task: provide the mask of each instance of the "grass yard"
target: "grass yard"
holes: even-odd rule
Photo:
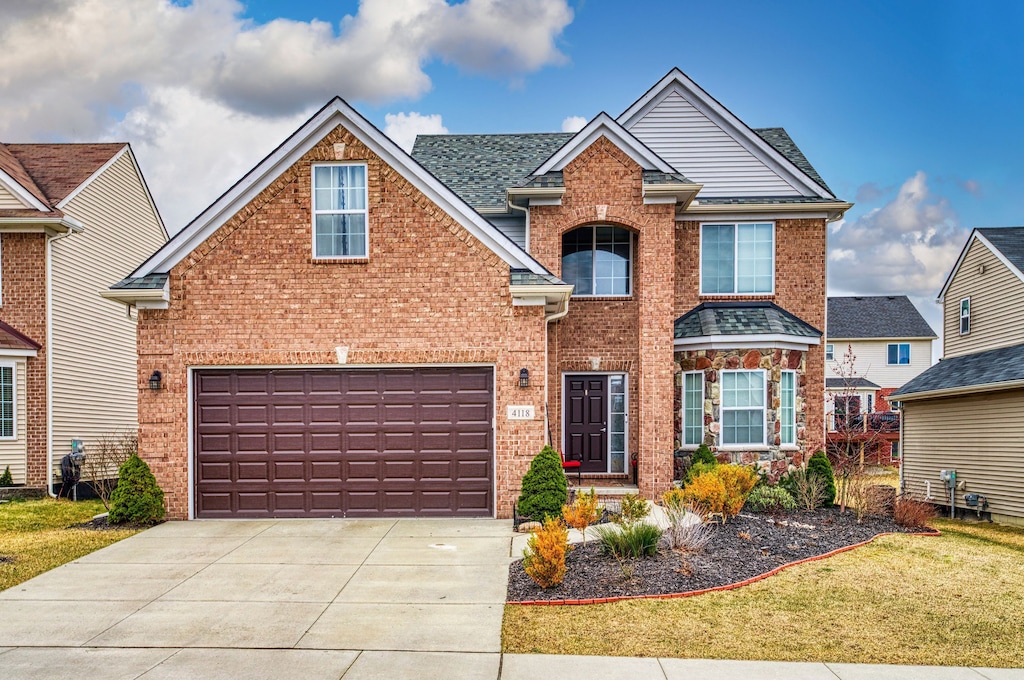
[[[73,525],[88,521],[105,510],[98,500],[73,502],[66,500],[45,499],[41,500],[14,501],[0,505],[0,590],[12,587],[37,575],[137,533],[139,529],[110,530],[102,531],[67,528]]]
[[[935,520],[942,537],[884,536],[867,546],[824,560],[796,566],[768,579],[736,590],[673,600],[640,600],[589,606],[505,606],[502,641],[504,652],[727,659],[1008,667],[1024,666],[1024,530],[996,525]]]

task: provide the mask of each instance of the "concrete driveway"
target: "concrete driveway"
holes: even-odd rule
[[[512,535],[510,520],[239,520],[168,522],[0,593],[0,677],[39,678],[290,677],[315,678],[439,677],[497,677],[500,663],[500,632]]]

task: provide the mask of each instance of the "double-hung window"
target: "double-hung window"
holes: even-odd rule
[[[970,309],[970,297],[960,300],[960,307],[959,317],[960,329],[960,335],[966,335],[970,333],[971,326]]]
[[[0,439],[12,439],[16,437],[15,426],[15,365],[11,363],[0,364]]]
[[[740,223],[736,224],[704,224],[701,228],[701,294],[707,295],[724,294],[771,294],[774,290],[774,225],[770,223]]]
[[[580,227],[564,234],[562,238],[562,279],[574,286],[573,296],[623,296],[631,294],[632,233],[623,228],[606,225]]]
[[[792,371],[782,371],[780,375],[780,406],[779,410],[780,430],[780,445],[796,445],[796,373]]]
[[[703,372],[684,372],[683,379],[683,445],[688,447],[700,445],[704,440],[704,387]]]
[[[360,164],[313,165],[313,246],[315,258],[367,258],[368,247],[367,238],[367,166]]]
[[[825,344],[825,359],[828,361],[834,361],[834,344]]]
[[[721,436],[723,445],[765,445],[765,421],[766,379],[764,370],[722,370],[721,375]]]
[[[887,347],[887,365],[910,365],[910,343],[890,343]]]

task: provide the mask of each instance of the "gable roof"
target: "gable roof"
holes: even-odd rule
[[[55,208],[70,194],[126,147],[126,143],[99,143],[93,144],[60,143],[56,144],[6,144],[6,148],[17,160],[44,196],[46,204]]]
[[[133,272],[129,279],[139,278],[156,273],[168,273],[172,267],[182,260],[313,147],[329,132],[339,125],[347,129],[388,165],[400,171],[404,178],[455,219],[477,239],[513,268],[527,269],[538,274],[550,273],[543,266],[472,208],[460,197],[428,171],[382,132],[339,97],[334,97],[281,144]]]
[[[677,94],[695,107],[699,113],[729,135],[752,155],[793,186],[799,187],[799,194],[832,199],[836,198],[806,160],[793,143],[787,134],[779,128],[765,128],[765,135],[758,134],[677,68],[674,68],[616,119],[629,130],[651,110],[673,93]],[[783,152],[779,147],[790,149],[788,153]],[[676,168],[686,174],[686,168]]]
[[[932,396],[949,396],[959,393],[971,393],[1024,387],[1024,344],[943,359],[901,387],[888,397],[892,400],[902,401]]]
[[[937,335],[921,315],[906,295],[896,296],[875,296],[831,297],[827,298],[827,324],[826,335],[828,339],[895,338],[916,338],[935,339]]]
[[[576,157],[601,137],[605,137],[622,150],[644,170],[654,170],[668,174],[675,173],[675,169],[657,155],[606,113],[601,112],[530,174],[534,176],[539,176],[552,171],[561,171]]]
[[[976,241],[980,241],[987,248],[1017,277],[1024,283],[1024,227],[998,227],[994,228],[975,228],[969,236],[955,264],[949,273],[937,298],[939,302],[943,302],[947,291],[971,247]]]
[[[875,389],[873,390],[881,389],[880,386],[865,378],[861,377],[852,377],[848,378],[826,378],[826,389],[845,389],[854,388]]]
[[[0,350],[18,350],[32,352],[38,351],[43,345],[22,333],[12,326],[0,320]]]
[[[20,162],[4,144],[0,143],[0,182],[26,204],[26,208],[34,208],[38,210],[44,210],[49,207],[47,199],[43,192],[36,184]]]

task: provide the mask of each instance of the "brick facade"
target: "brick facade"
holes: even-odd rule
[[[17,397],[25,400],[27,412],[26,471],[26,485],[36,487],[46,486],[48,482],[46,469],[47,451],[47,401],[46,378],[47,302],[46,235],[41,233],[5,233],[0,238],[3,271],[2,282],[2,306],[0,310],[0,319],[42,345],[35,357],[28,357],[26,365],[27,393]]]

